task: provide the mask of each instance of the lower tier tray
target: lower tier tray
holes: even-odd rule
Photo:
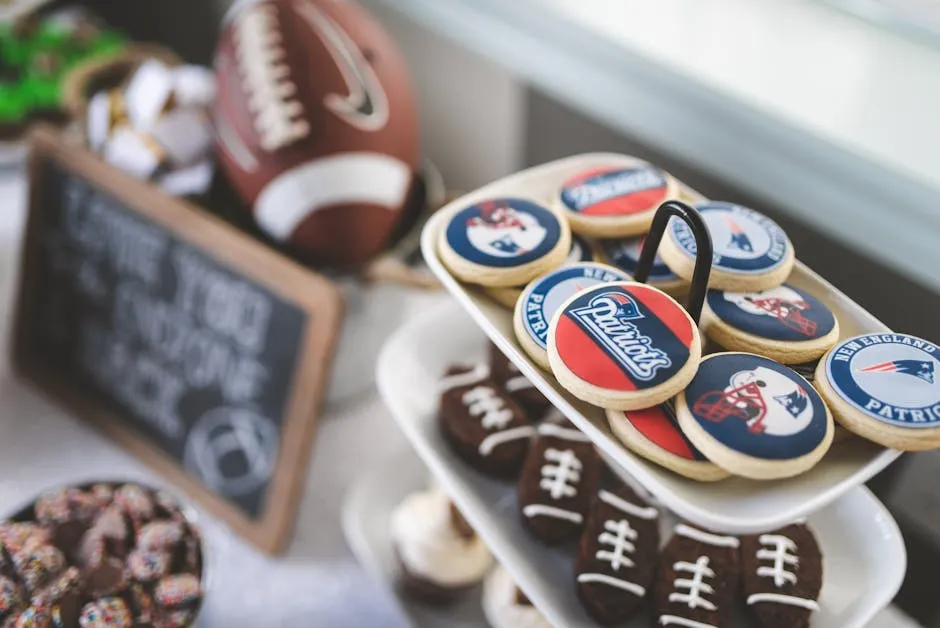
[[[573,566],[574,546],[547,549],[528,534],[519,521],[515,484],[489,479],[458,459],[441,436],[436,422],[437,380],[450,363],[484,360],[487,347],[486,336],[455,303],[434,307],[402,328],[389,340],[378,359],[377,381],[382,397],[415,450],[474,527],[529,598],[558,627],[583,627],[596,625],[582,609],[575,594]],[[866,488],[857,486],[823,509],[807,517],[823,549],[825,580],[820,601],[821,611],[815,615],[813,628],[861,628],[894,597],[903,579],[906,563],[904,544],[893,518]],[[625,626],[635,628],[649,625],[646,617],[640,617]],[[406,464],[388,475],[410,474]],[[735,627],[749,625],[740,612]]]

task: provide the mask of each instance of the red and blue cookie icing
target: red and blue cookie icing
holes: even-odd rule
[[[740,353],[714,354],[702,362],[695,376],[683,393],[688,409],[701,428],[726,447],[752,457],[769,460],[787,460],[801,457],[815,451],[825,440],[830,424],[823,401],[813,387],[791,369],[765,357]]]
[[[905,334],[883,333],[862,335],[845,340],[832,349],[825,359],[825,370],[828,383],[841,399],[868,416],[890,426],[915,429],[940,427],[940,349],[935,343]]]
[[[696,336],[692,322],[681,306],[660,291],[647,285],[632,283],[602,285],[585,291],[567,305],[559,317],[555,333],[555,348],[567,368],[576,376],[588,383],[601,388],[618,391],[639,391],[655,387],[672,379],[691,359],[690,348]]]
[[[598,284],[630,280],[629,277],[614,269],[600,264],[584,264],[576,266],[563,267],[540,278],[531,284],[520,297],[523,325],[530,338],[541,348],[546,349],[549,325],[554,314],[563,303],[575,293]]]
[[[726,202],[707,201],[695,205],[705,222],[712,240],[714,252],[712,269],[737,274],[762,274],[772,271],[786,263],[791,251],[792,246],[783,229],[769,218],[749,208]],[[690,228],[684,221],[672,217],[667,229],[668,238],[687,256],[693,259],[697,250],[695,236]]]
[[[622,413],[623,417],[646,439],[666,452],[688,461],[695,462],[708,462],[707,458],[696,448],[682,432],[678,425],[672,401],[647,409],[627,411]]]
[[[717,318],[736,329],[769,340],[794,342],[807,341],[825,337],[836,327],[836,319],[832,312],[818,299],[804,290],[786,284],[764,291],[743,293],[739,292],[712,290],[707,294],[707,304]]]
[[[613,265],[630,274],[635,275],[642,247],[645,241],[645,236],[631,238],[607,240],[602,241],[601,245],[605,255]],[[650,272],[648,281],[653,284],[677,281],[681,280],[662,260],[657,253]]]
[[[561,204],[569,211],[586,216],[629,216],[648,211],[666,199],[668,191],[668,182],[663,172],[652,166],[647,164],[634,167],[600,167],[580,173],[565,182],[560,193]]]
[[[482,266],[500,268],[512,268],[536,261],[554,250],[562,236],[562,225],[558,216],[548,209],[531,201],[515,198],[500,198],[481,202],[461,210],[452,217],[445,231],[446,241],[453,251],[463,259]]]

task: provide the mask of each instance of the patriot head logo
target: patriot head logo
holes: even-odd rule
[[[859,372],[866,373],[897,373],[915,377],[930,384],[935,383],[935,365],[933,361],[929,361],[910,359],[902,359],[883,362],[858,369]]]
[[[753,253],[755,249],[747,233],[740,223],[729,215],[725,215],[726,220],[730,236],[729,242],[726,246],[727,249],[736,250],[747,253]]]
[[[777,436],[789,436],[801,432],[811,424],[814,414],[808,395],[804,388],[787,376],[768,367],[759,366],[753,369],[740,371],[732,375],[728,386],[719,391],[710,391],[701,396],[693,405],[693,413],[709,421],[721,422],[727,419],[744,420],[750,433]]]
[[[644,318],[643,313],[639,309],[634,299],[627,295],[619,292],[613,292],[606,295],[601,295],[595,299],[608,298],[616,305],[613,315],[622,322]],[[595,301],[591,301],[593,306]]]
[[[494,257],[509,258],[521,256],[531,251],[545,240],[547,231],[532,214],[516,209],[509,205],[495,202],[488,202],[480,205],[480,214],[468,218],[466,222],[467,236],[472,246],[481,252]]]

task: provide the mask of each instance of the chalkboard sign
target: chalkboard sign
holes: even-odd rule
[[[82,149],[68,146],[50,132],[35,135],[31,167],[30,207],[18,308],[15,361],[22,373],[186,487],[258,545],[273,552],[282,546],[290,527],[307,464],[318,402],[331,355],[340,312],[338,290],[322,277],[292,263],[223,222],[116,171]]]

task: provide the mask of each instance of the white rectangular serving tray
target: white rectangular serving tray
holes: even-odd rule
[[[554,377],[531,361],[516,341],[513,329],[512,312],[496,303],[476,288],[457,281],[441,262],[436,248],[437,235],[451,209],[494,197],[522,196],[548,205],[558,183],[584,169],[603,164],[629,163],[633,158],[607,153],[593,153],[563,159],[526,170],[497,181],[454,201],[437,213],[422,232],[422,251],[427,264],[470,317],[545,395],[610,458],[616,469],[627,473],[672,510],[693,522],[716,530],[736,534],[765,530],[785,524],[822,508],[852,488],[863,483],[889,465],[900,453],[860,439],[852,439],[834,446],[823,460],[808,472],[790,479],[762,482],[735,477],[715,483],[703,483],[681,477],[628,451],[610,430],[603,410],[576,399],[558,385]],[[838,318],[843,338],[867,332],[889,331],[884,324],[797,260],[789,282],[813,294],[831,308]],[[683,186],[681,196],[694,200],[703,197]]]
[[[386,344],[377,362],[377,383],[383,400],[425,464],[533,603],[559,628],[597,626],[581,608],[575,593],[573,563],[576,543],[558,548],[548,548],[534,539],[520,523],[514,482],[495,481],[474,470],[457,457],[440,434],[437,418],[437,382],[447,367],[453,363],[486,360],[486,337],[456,303],[441,303],[399,329]],[[820,600],[821,611],[813,619],[813,628],[860,628],[889,603],[901,585],[906,567],[906,554],[901,535],[892,517],[865,487],[847,490],[837,501],[807,517],[817,535],[824,555],[824,584]],[[384,484],[390,493],[398,491],[396,475],[410,476],[412,463],[403,462],[401,467],[389,472]],[[624,628],[648,627],[648,617],[641,616],[626,624]],[[737,613],[733,628],[751,625],[743,612]]]
[[[344,499],[342,515],[342,525],[349,546],[358,561],[374,580],[387,586],[403,616],[416,628],[484,628],[488,626],[481,607],[481,585],[473,588],[449,606],[440,608],[424,605],[410,599],[402,593],[397,583],[399,568],[389,533],[389,522],[393,509],[410,493],[425,490],[429,482],[429,471],[411,451],[403,451],[368,468],[361,474]]]

